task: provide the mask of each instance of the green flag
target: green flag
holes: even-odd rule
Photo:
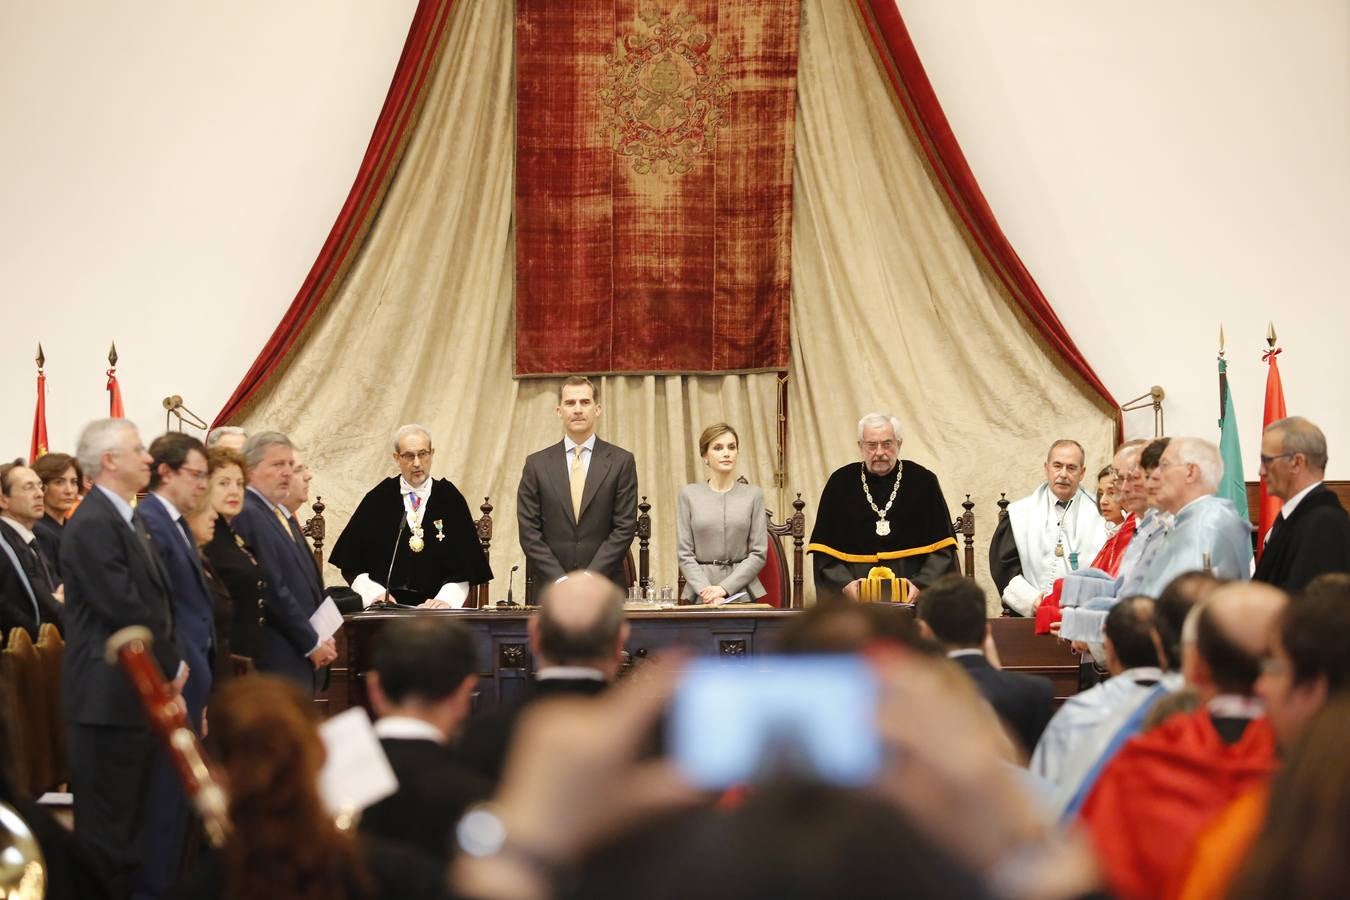
[[[1217,495],[1232,502],[1243,520],[1249,520],[1246,486],[1237,425],[1233,401],[1228,386],[1226,371],[1226,361],[1220,356],[1218,365],[1221,416],[1219,420],[1220,434],[1220,453],[1224,468],[1224,474],[1218,488]]]

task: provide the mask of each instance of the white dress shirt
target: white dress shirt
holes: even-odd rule
[[[596,441],[596,435],[592,434],[587,440],[579,445],[569,437],[564,437],[564,445],[567,470],[570,474],[572,464],[575,458],[575,451],[578,446],[585,448],[582,457],[583,479],[588,473]]]

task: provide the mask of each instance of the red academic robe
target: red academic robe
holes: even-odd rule
[[[1267,780],[1277,764],[1272,730],[1264,717],[1250,722],[1237,744],[1225,744],[1213,726],[1208,711],[1203,708],[1192,713],[1175,715],[1158,727],[1129,741],[1105,770],[1082,809],[1081,814],[1111,888],[1121,900],[1145,900],[1176,894],[1198,836],[1235,798]]]
[[[1126,550],[1136,531],[1138,519],[1132,512],[1122,522],[1114,534],[1108,539],[1092,562],[1090,567],[1099,569],[1114,577],[1118,576],[1121,563]],[[1036,610],[1035,634],[1047,634],[1051,632],[1050,626],[1062,620],[1060,600],[1064,579],[1057,579],[1052,586],[1051,592],[1042,601]]]

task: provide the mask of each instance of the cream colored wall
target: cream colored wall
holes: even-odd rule
[[[53,447],[71,448],[82,423],[107,412],[106,353],[115,338],[127,411],[148,438],[164,429],[163,397],[176,393],[208,420],[223,405],[295,294],[346,197],[388,87],[415,5],[414,0],[234,0],[228,3],[186,3],[158,0],[112,3],[77,0],[63,3],[15,2],[0,4],[0,302],[4,308],[0,456],[27,455],[32,417],[35,344],[41,339],[48,359],[50,432]]]
[[[1076,340],[1119,400],[1159,383],[1168,389],[1168,431],[1214,435],[1217,324],[1225,323],[1249,477],[1254,475],[1264,371],[1259,359],[1267,318],[1277,321],[1289,406],[1320,421],[1332,442],[1331,477],[1350,478],[1350,411],[1338,396],[1350,381],[1350,305],[1344,300],[1350,276],[1350,7],[1342,0],[1208,0],[1185,3],[1060,0],[902,0],[902,10],[959,139],[1000,221]],[[388,84],[414,5],[413,0],[300,0],[187,6],[162,0],[115,6],[82,0],[63,4],[0,4],[0,296],[5,315],[0,456],[26,451],[31,417],[33,344],[47,348],[52,445],[69,447],[81,423],[106,411],[103,357],[115,337],[129,412],[150,435],[164,427],[160,398],[176,392],[207,419],[223,404],[295,293],[345,197]],[[1152,429],[1148,413],[1127,416],[1130,435]]]
[[[1140,395],[1155,383],[1165,387],[1167,432],[1217,435],[1216,355],[1219,324],[1224,325],[1248,479],[1256,476],[1265,373],[1261,359],[1267,322],[1273,318],[1284,353],[1279,358],[1290,413],[1304,413],[1322,425],[1331,446],[1330,477],[1350,479],[1350,407],[1342,400],[1350,381],[1350,5],[1343,0],[1130,0],[900,0],[900,8],[959,141],[1000,223],[1090,362],[1120,402]],[[1152,434],[1152,413],[1134,412],[1126,418],[1128,435]]]

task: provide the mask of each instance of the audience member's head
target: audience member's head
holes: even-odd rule
[[[584,860],[575,896],[598,900],[618,900],[639,894],[651,900],[697,897],[706,900],[820,900],[848,895],[851,900],[882,900],[886,898],[979,898],[989,896],[980,880],[920,832],[908,818],[874,794],[795,782],[780,782],[760,787],[731,810],[702,807],[659,816],[631,829]],[[670,834],[684,836],[672,843]]]
[[[1155,625],[1155,600],[1145,596],[1131,596],[1121,600],[1114,605],[1106,617],[1104,646],[1106,667],[1113,676],[1130,669],[1150,667],[1157,667],[1159,663]]]
[[[1194,500],[1214,493],[1223,475],[1224,467],[1218,448],[1212,442],[1196,437],[1177,437],[1172,440],[1162,455],[1156,472],[1157,482],[1156,498],[1158,508],[1174,515]]]
[[[309,487],[313,477],[305,456],[300,450],[294,448],[292,476],[286,500],[284,505],[291,513],[296,514],[305,503],[309,502],[310,496]]]
[[[370,699],[376,714],[381,717],[396,716],[414,718],[431,723],[447,738],[454,734],[469,713],[472,694],[476,686],[478,661],[472,633],[461,624],[439,617],[397,619],[386,626],[377,639],[368,682]]]
[[[930,654],[940,652],[940,647],[930,639],[921,636],[911,610],[886,604],[867,604],[854,602],[839,595],[823,596],[818,595],[816,604],[790,620],[779,636],[778,650],[783,653],[804,654],[857,653],[878,642],[889,642]]]
[[[283,505],[288,496],[293,475],[294,459],[294,447],[289,438],[280,432],[266,431],[250,436],[243,450],[248,469],[247,474],[248,483],[274,505]]]
[[[1155,612],[1155,627],[1160,641],[1160,656],[1166,669],[1178,673],[1182,666],[1182,635],[1184,624],[1193,607],[1207,598],[1212,591],[1225,582],[1208,573],[1196,571],[1180,574],[1167,585],[1159,598]]]
[[[142,443],[136,427],[129,420],[109,418],[92,421],[84,428],[77,443],[76,457],[84,474],[93,484],[101,486],[127,500],[146,488],[150,479],[151,458]]]
[[[393,457],[404,479],[410,487],[420,487],[429,477],[435,451],[432,442],[432,438],[428,429],[418,424],[405,424],[394,431],[393,444]]]
[[[1350,879],[1350,855],[1344,851],[1350,844],[1350,752],[1350,698],[1343,695],[1329,702],[1308,724],[1288,756],[1284,768],[1275,776],[1265,823],[1246,858],[1245,865],[1227,896],[1236,900],[1270,900],[1274,898],[1344,898]]]
[[[339,830],[323,802],[318,787],[318,776],[327,755],[318,731],[318,713],[310,697],[285,678],[267,675],[253,675],[229,680],[211,699],[209,747],[213,760],[222,771],[233,830],[221,854],[225,897],[350,897],[354,886],[367,880],[354,840]]]
[[[988,630],[984,591],[972,580],[957,574],[950,574],[940,578],[919,594],[915,607],[915,612],[921,632],[942,644],[947,650],[977,648],[982,645]]]
[[[563,666],[577,666],[599,670],[607,680],[615,679],[621,667],[623,646],[630,631],[624,617],[622,591],[609,579],[588,571],[574,571],[546,586],[541,593],[539,613],[528,622],[531,648],[536,660],[536,669]]]
[[[1289,748],[1306,724],[1330,699],[1350,687],[1350,575],[1336,573],[1319,576],[1289,602],[1277,620],[1269,655],[1263,662],[1261,674],[1256,686],[1257,693],[1265,702],[1267,714],[1281,747]]]
[[[1157,490],[1159,485],[1161,474],[1159,467],[1162,455],[1170,444],[1172,438],[1162,437],[1149,442],[1140,452],[1139,465],[1143,474],[1143,484],[1145,495],[1145,501],[1148,508],[1158,508],[1157,499]]]
[[[219,516],[212,502],[212,495],[209,488],[201,492],[194,505],[191,509],[183,512],[184,520],[187,524],[194,541],[198,547],[203,547],[213,539],[214,535],[216,522]]]
[[[248,435],[243,428],[236,426],[219,426],[209,431],[205,442],[207,447],[212,449],[219,447],[242,452],[247,440]]]
[[[1268,493],[1283,500],[1287,500],[1323,479],[1327,462],[1327,442],[1324,434],[1316,425],[1303,417],[1293,416],[1273,422],[1264,429],[1262,438],[1260,475],[1265,481]]]
[[[44,493],[41,479],[35,471],[24,464],[20,459],[0,466],[0,513],[28,529],[32,529],[34,523],[44,515]]]
[[[199,439],[182,432],[169,432],[155,439],[149,448],[152,464],[149,489],[165,498],[182,513],[190,512],[207,489],[208,474],[206,448]]]
[[[1085,453],[1081,444],[1071,439],[1061,439],[1053,442],[1048,451],[1044,466],[1045,477],[1051,492],[1058,500],[1069,501],[1075,496],[1086,473]]]
[[[212,506],[219,515],[228,521],[233,519],[242,509],[246,479],[247,464],[243,454],[230,448],[217,446],[208,451],[208,494]]]
[[[65,521],[79,496],[83,475],[75,457],[65,453],[52,452],[44,455],[34,462],[32,467],[42,482],[44,490],[44,504],[45,514],[59,521]]]
[[[1191,611],[1183,628],[1183,671],[1186,681],[1206,703],[1218,695],[1252,696],[1263,658],[1269,654],[1273,624],[1285,606],[1288,597],[1280,589],[1260,582],[1231,582],[1215,589],[1205,601]]]
[[[1106,521],[1113,524],[1119,524],[1124,519],[1124,513],[1117,497],[1117,481],[1112,466],[1108,465],[1102,468],[1097,474],[1097,504],[1099,512]]]

